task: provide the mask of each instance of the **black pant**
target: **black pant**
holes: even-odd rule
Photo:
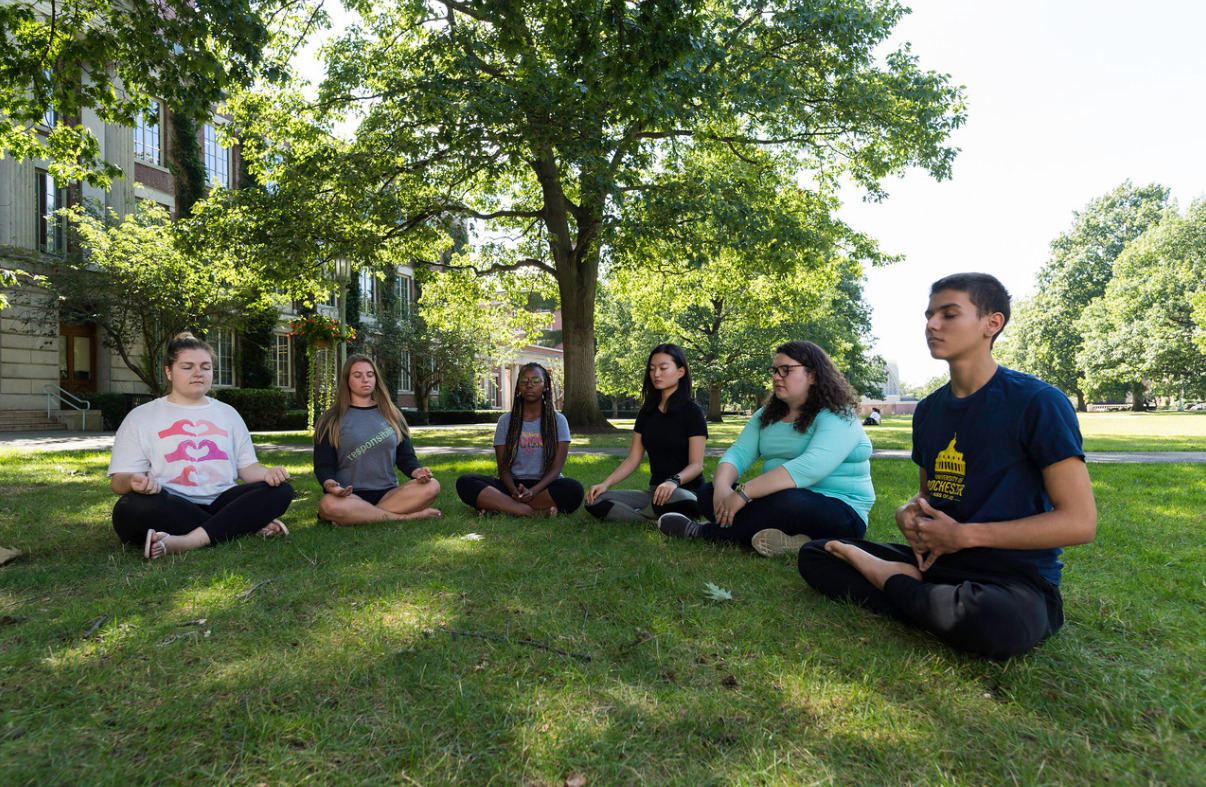
[[[805,534],[813,538],[860,537],[866,532],[867,525],[853,508],[843,501],[806,489],[786,489],[750,501],[737,513],[731,526],[726,528],[716,524],[714,509],[714,488],[712,483],[704,483],[697,492],[700,511],[708,521],[698,532],[701,537],[713,540],[736,541],[748,546],[756,533],[765,529],[777,529],[788,535]]]
[[[830,598],[853,600],[873,611],[926,630],[953,647],[993,659],[1005,659],[1028,650],[1056,632],[1064,621],[1061,597],[1058,588],[1041,577],[1033,566],[999,557],[994,550],[970,549],[941,556],[920,581],[903,574],[888,579],[882,591],[846,562],[824,550],[826,539],[811,541],[800,550],[798,568],[806,583]],[[916,557],[909,546],[842,539],[881,559],[916,565]]]
[[[581,504],[585,493],[580,482],[571,478],[562,477],[555,480],[546,487],[559,513],[566,514],[573,513]],[[457,477],[456,488],[459,498],[470,507],[477,508],[477,500],[483,489],[491,487],[509,496],[508,492],[500,479],[476,474],[468,474]],[[530,479],[514,478],[516,485],[521,484],[529,489],[540,481],[540,478]]]
[[[122,496],[115,505],[112,513],[113,527],[123,542],[137,546],[144,545],[147,531],[153,529],[173,535],[184,535],[200,527],[205,530],[213,544],[258,531],[287,510],[294,496],[293,488],[286,482],[274,487],[263,481],[232,486],[208,504],[198,504],[165,490],[153,495],[130,492]]]

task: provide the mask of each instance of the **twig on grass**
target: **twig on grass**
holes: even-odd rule
[[[277,577],[262,581],[243,593],[236,596],[236,600],[245,600],[260,588],[265,585],[282,579],[284,577]]]
[[[88,630],[82,637],[82,639],[87,640],[110,618],[107,614],[101,616],[94,620]]]
[[[583,611],[584,614],[583,625],[584,630],[589,616],[588,608],[579,600],[579,604]]]
[[[448,630],[453,638],[458,636],[473,637],[511,644],[511,643],[533,647],[586,661],[592,661],[592,656],[568,651],[547,644],[529,640],[512,640],[498,635],[475,632],[467,632]]]

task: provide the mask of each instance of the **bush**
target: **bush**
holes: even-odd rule
[[[500,410],[428,410],[427,418],[423,419],[417,410],[405,410],[404,414],[408,423],[415,426],[426,425],[450,425],[496,423],[504,412]]]
[[[284,428],[289,401],[289,394],[276,389],[253,389],[225,388],[212,391],[211,396],[230,405],[241,415],[249,430],[272,430]]]
[[[308,422],[308,411],[305,409],[291,409],[286,412],[283,421],[276,428],[278,429],[292,431],[306,431]]]
[[[121,393],[112,392],[108,393],[100,393],[90,392],[78,394],[80,398],[90,403],[92,410],[99,410],[102,414],[104,429],[109,431],[116,430],[128,412],[127,397]]]

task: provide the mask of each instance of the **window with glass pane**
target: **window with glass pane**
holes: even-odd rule
[[[57,124],[59,117],[57,111],[53,105],[48,105],[42,117],[42,123],[48,128],[53,129]],[[53,83],[54,78],[52,72],[48,70],[43,70],[43,74],[46,78],[47,84]]]
[[[162,162],[161,156],[160,127],[159,121],[160,113],[160,102],[154,101],[149,109],[143,111],[136,116],[133,131],[133,149],[135,158],[159,166]]]
[[[290,336],[283,334],[273,334],[272,365],[274,373],[274,385],[279,388],[286,389],[293,387],[291,363],[291,347]]]
[[[413,392],[413,386],[410,373],[411,363],[410,352],[402,352],[400,358],[400,368],[398,390],[404,392]]]
[[[362,270],[359,275],[360,291],[360,311],[365,314],[374,315],[377,313],[377,289],[378,281],[374,273],[370,271]]]
[[[399,276],[396,280],[396,294],[398,307],[400,314],[407,315],[410,313],[411,303],[411,277]]]
[[[65,207],[65,190],[59,187],[47,171],[36,170],[36,184],[38,195],[37,230],[38,250],[52,254],[61,253],[64,249],[62,222],[53,214],[59,209]]]
[[[234,386],[234,335],[232,331],[225,329],[215,329],[209,333],[207,339],[214,351],[214,363],[213,386]]]
[[[204,133],[203,156],[209,184],[226,187],[230,186],[229,172],[230,166],[230,149],[219,144],[217,128],[212,124],[204,124]]]

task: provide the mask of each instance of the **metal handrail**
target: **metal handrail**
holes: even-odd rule
[[[64,404],[81,412],[81,431],[86,431],[86,411],[91,410],[91,403],[54,384],[45,384],[43,389],[47,396],[47,419],[51,419],[52,398],[57,398],[60,404]]]

